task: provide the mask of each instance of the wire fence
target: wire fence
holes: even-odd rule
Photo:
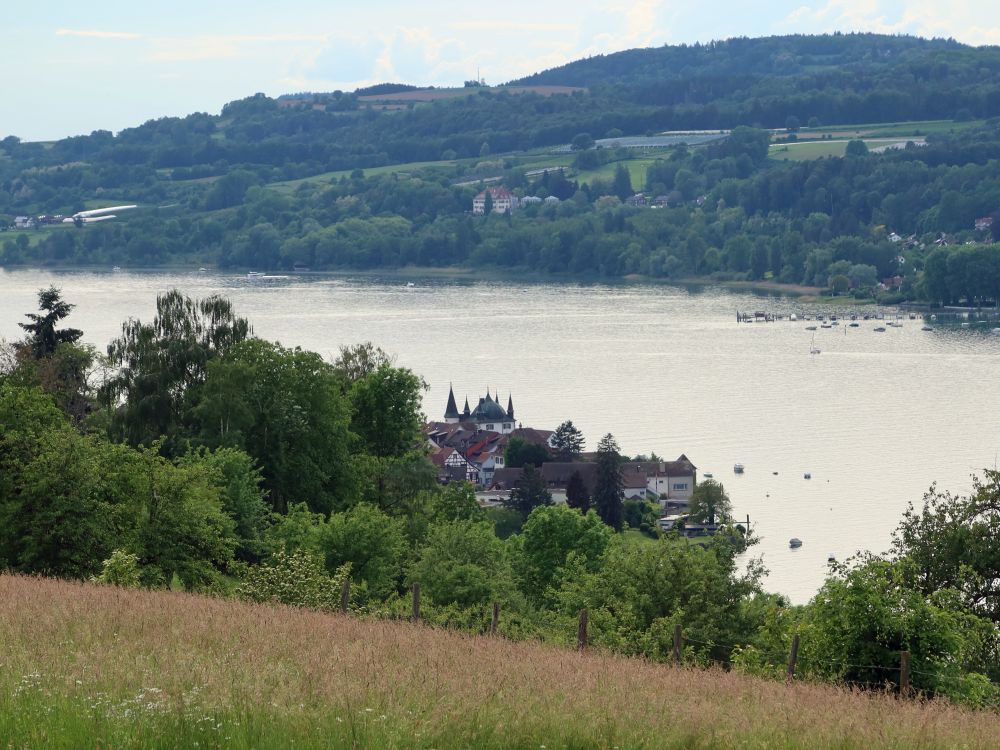
[[[910,651],[898,650],[898,664],[865,664],[813,656],[809,653],[804,661],[810,665],[823,665],[838,673],[848,670],[883,672],[894,677],[901,695],[915,695],[910,679],[912,675],[930,678],[939,683],[951,677],[923,669],[914,669],[910,663]],[[695,638],[685,633],[681,624],[676,624],[674,630],[672,663],[679,666],[684,660],[684,647],[688,645],[702,646],[708,649],[722,649],[731,655],[735,650],[750,648],[752,644],[726,643]],[[801,635],[795,633],[787,659],[773,651],[765,655],[769,666],[777,669],[786,662],[786,680],[789,684],[795,679]],[[591,646],[589,629],[590,625],[589,611],[585,608],[580,610],[577,626],[577,649],[583,651]],[[414,583],[411,590],[412,602],[408,619],[415,623],[421,621],[420,583]],[[500,628],[501,604],[493,601],[487,633],[491,635],[502,635]],[[346,614],[350,613],[350,579],[345,579],[341,600],[341,611]],[[731,661],[707,658],[708,662],[727,667],[732,665]]]

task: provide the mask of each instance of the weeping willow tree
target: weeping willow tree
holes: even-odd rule
[[[112,438],[125,441],[132,445],[149,444],[165,436],[163,447],[166,453],[177,452],[185,436],[192,390],[205,381],[208,363],[252,335],[252,329],[246,319],[236,316],[229,301],[219,295],[196,301],[174,290],[157,297],[156,313],[151,324],[132,319],[123,323],[121,336],[108,345],[109,363],[114,373],[100,389],[100,400],[111,412],[109,429]]]

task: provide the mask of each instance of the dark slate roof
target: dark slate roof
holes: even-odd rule
[[[479,403],[476,408],[472,411],[471,416],[476,422],[491,421],[503,421],[508,419],[507,415],[503,408],[492,399],[488,394],[485,398],[481,398]]]
[[[523,477],[523,468],[510,468],[504,467],[495,470],[492,480],[492,487],[499,489],[513,489]]]
[[[548,441],[553,432],[549,430],[541,430],[533,428],[518,427],[508,434],[512,438],[516,437],[521,439],[530,444],[539,445],[548,448]]]
[[[670,462],[665,462],[664,468],[667,476],[690,476],[695,474],[696,468],[686,455],[682,454],[676,461]]]
[[[630,462],[622,465],[623,488],[628,489],[646,488],[647,484],[647,474],[645,462]]]
[[[460,417],[457,407],[452,387],[450,385],[448,399],[444,419],[449,419],[453,418],[456,419]]]
[[[596,464],[587,462],[548,462],[542,464],[540,470],[549,487],[565,488],[573,472],[579,472],[588,493],[592,493],[595,485],[596,475]]]

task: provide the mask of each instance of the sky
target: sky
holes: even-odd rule
[[[431,85],[458,85],[478,74],[493,85],[587,56],[633,48],[778,34],[866,31],[952,38],[971,45],[1000,44],[1000,0],[715,0],[704,5],[686,0],[504,0],[500,2],[290,0],[262,2],[251,0],[91,1],[38,0],[21,4],[0,21],[0,137],[13,134],[25,140],[46,140],[103,129],[117,131],[153,118],[201,112],[217,113],[225,103],[260,91],[272,96],[291,92],[345,90],[384,81]]]

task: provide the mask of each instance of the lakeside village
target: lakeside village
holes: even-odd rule
[[[557,450],[557,431],[523,426],[516,418],[512,397],[509,393],[506,408],[502,407],[500,395],[488,391],[471,410],[468,398],[460,412],[451,386],[443,419],[429,422],[423,427],[440,483],[467,481],[475,486],[477,499],[485,507],[501,506],[524,478],[525,468],[508,466],[508,450],[513,444],[526,452],[545,457],[537,468],[554,503],[566,503],[569,486],[582,483],[588,497],[593,497],[597,473],[596,453],[582,451],[561,459]],[[660,513],[657,524],[661,530],[668,531],[676,527],[686,538],[714,535],[720,525],[716,523],[686,523],[690,499],[698,482],[697,467],[683,454],[675,460],[623,461],[622,466],[622,501],[635,500],[658,504]]]

